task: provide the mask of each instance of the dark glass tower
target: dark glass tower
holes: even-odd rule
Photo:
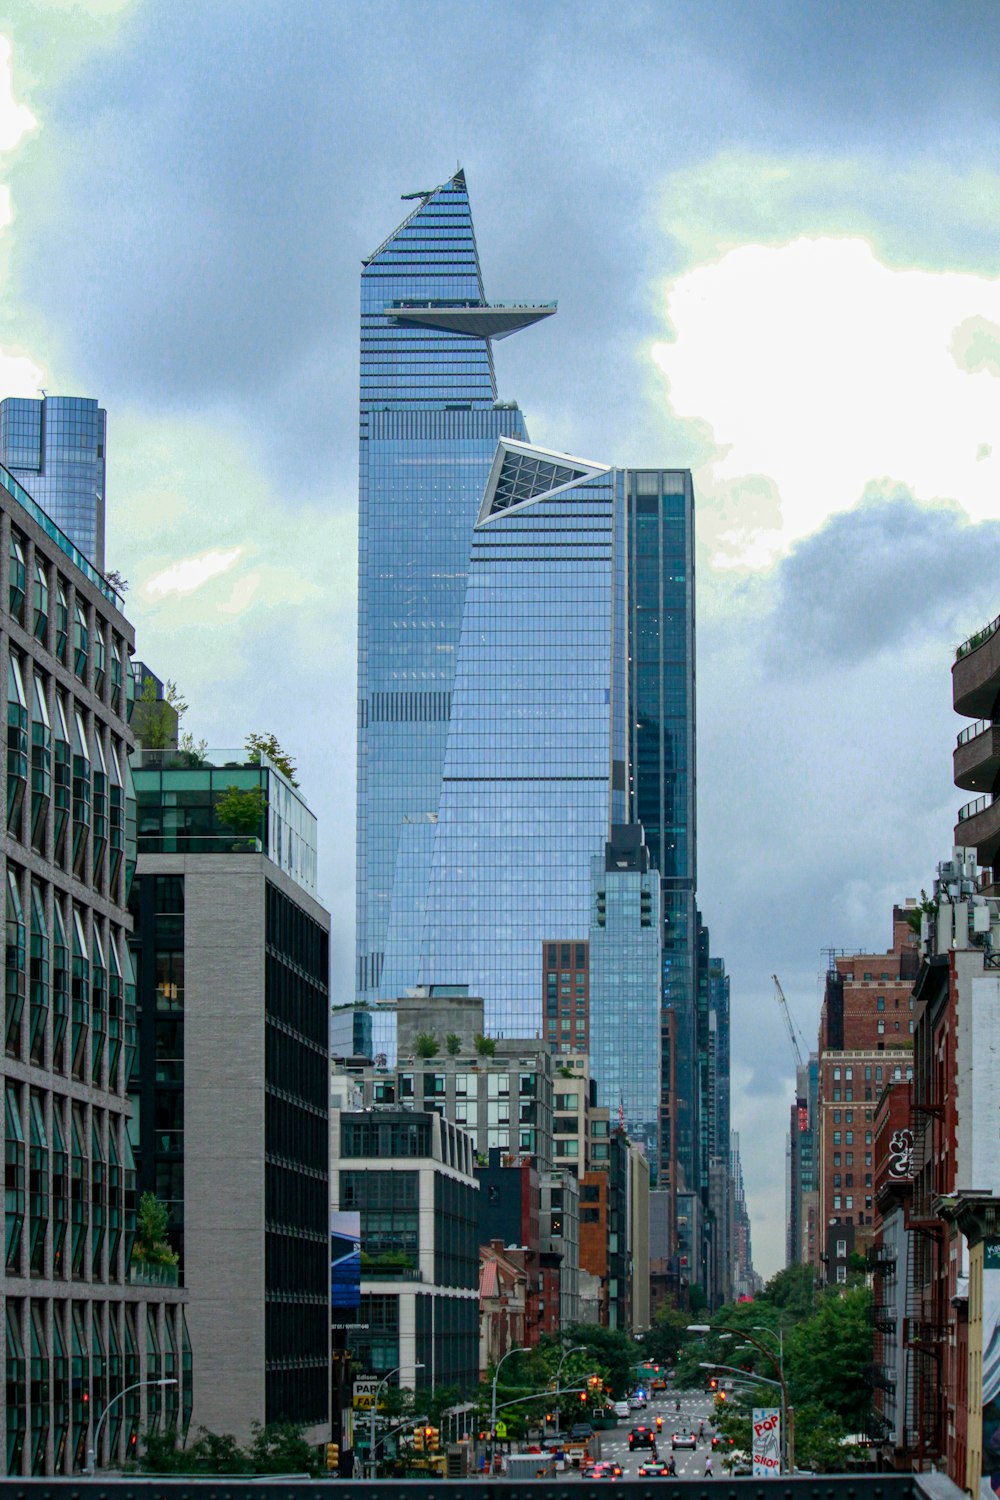
[[[527,438],[517,403],[498,402],[491,342],[552,314],[555,304],[490,306],[485,300],[464,173],[419,198],[412,213],[365,263],[361,280],[357,878],[357,992],[361,999],[393,998],[415,982],[424,902],[439,804],[472,533],[500,437]]]
[[[10,398],[0,401],[0,460],[91,564],[103,573],[105,565],[105,489],[106,413],[93,398],[47,396],[40,399]]]
[[[697,1015],[695,614],[694,593],[694,495],[689,470],[638,470],[629,472],[629,628],[631,735],[630,758],[633,819],[643,825],[650,855],[661,876],[663,922],[661,1136],[661,1187],[699,1189],[700,1176],[698,1019]],[[671,1161],[675,1159],[681,1183],[670,1182]]]

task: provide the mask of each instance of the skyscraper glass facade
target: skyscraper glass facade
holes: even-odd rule
[[[500,436],[526,437],[521,412],[512,404],[498,403],[490,338],[405,321],[406,303],[440,315],[486,305],[464,175],[460,173],[422,200],[412,214],[366,262],[361,279],[361,398],[360,431],[357,875],[357,985],[360,998],[392,998],[416,980],[423,899],[438,808],[472,531]]]
[[[93,398],[45,397],[40,399],[8,398],[0,401],[0,461],[24,486],[31,496],[100,572],[105,568],[105,489],[106,413]]]
[[[629,1137],[642,1146],[649,1161],[652,1183],[657,1183],[659,1162],[659,1115],[661,1066],[657,1040],[659,1035],[662,928],[660,879],[641,840],[640,828],[614,829],[606,853],[591,860],[592,903],[590,925],[590,1073],[596,1084],[598,1104],[609,1109],[612,1120],[622,1119]]]
[[[421,984],[465,984],[485,1001],[485,1023],[493,1035],[542,1035],[542,1006],[539,965],[546,939],[556,932],[568,942],[587,939],[590,905],[589,857],[603,849],[611,819],[625,821],[624,674],[613,671],[615,603],[624,588],[624,519],[622,475],[604,470],[585,482],[484,515],[474,531],[438,819],[435,826],[419,976]]]
[[[643,825],[652,859],[660,873],[663,899],[662,1004],[673,1020],[662,1022],[661,1186],[678,1186],[669,1181],[671,1159],[689,1190],[699,1183],[698,1062],[696,1002],[696,809],[695,718],[694,499],[690,472],[678,470],[637,470],[629,472],[628,495],[629,535],[630,753],[632,817]]]

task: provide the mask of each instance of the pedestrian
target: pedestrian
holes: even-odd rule
[[[674,1456],[672,1453],[671,1455],[668,1467],[668,1475],[671,1477],[677,1477],[677,1472],[676,1461]]]
[[[706,1456],[705,1477],[713,1477],[713,1466],[711,1454]]]

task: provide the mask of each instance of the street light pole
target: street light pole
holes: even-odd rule
[[[783,1333],[779,1330],[777,1356],[772,1348],[743,1330],[719,1325],[688,1325],[687,1331],[701,1334],[720,1333],[741,1338],[767,1356],[777,1371],[779,1378],[777,1382],[758,1377],[765,1383],[775,1385],[781,1390],[785,1449],[785,1472],[794,1474],[794,1410],[789,1403],[783,1363]],[[775,1337],[774,1330],[754,1326],[754,1331],[768,1333]]]
[[[147,1387],[177,1386],[179,1382],[174,1377],[165,1379],[149,1380],[136,1382],[126,1387],[109,1401],[101,1413],[96,1427],[92,1446],[88,1448],[86,1466],[83,1473],[92,1478],[96,1472],[96,1456],[98,1452],[101,1429],[108,1414],[112,1407],[133,1391]]]
[[[586,1351],[587,1346],[579,1345],[568,1349],[563,1352],[557,1369],[556,1380],[556,1435],[560,1435],[561,1425],[561,1417],[559,1405],[561,1371],[566,1358],[573,1353]]]
[[[516,1346],[508,1350],[496,1364],[492,1385],[491,1410],[490,1449],[490,1471],[492,1475],[494,1465],[496,1438],[497,1386],[499,1372],[505,1360],[515,1353],[522,1351]]]
[[[375,1426],[379,1393],[392,1377],[408,1366],[401,1365],[387,1373],[379,1383],[373,1398],[370,1417],[369,1450],[369,1458],[370,1478],[376,1479],[375,1439]],[[425,1368],[423,1362],[417,1362],[411,1367],[415,1370]]]

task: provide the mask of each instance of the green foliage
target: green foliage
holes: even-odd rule
[[[511,1438],[522,1438],[530,1429],[541,1426],[545,1416],[558,1410],[563,1429],[590,1415],[605,1402],[604,1386],[612,1380],[611,1370],[605,1360],[590,1347],[573,1351],[563,1360],[564,1346],[544,1337],[537,1346],[510,1356],[501,1366],[497,1389],[498,1410],[506,1402],[518,1402],[502,1410]],[[494,1369],[490,1368],[477,1394],[477,1411],[482,1422],[489,1423]],[[564,1334],[567,1347],[586,1343],[585,1334],[605,1335],[610,1331],[588,1327],[575,1327]],[[636,1346],[625,1334],[611,1334],[612,1343],[620,1339],[629,1350],[625,1364],[634,1363]],[[555,1385],[561,1362],[558,1402]],[[580,1400],[581,1388],[588,1394],[587,1403]],[[597,1376],[596,1387],[589,1384]]]
[[[188,731],[184,731],[179,734],[178,741],[178,749],[187,767],[196,768],[204,765],[207,757],[208,743],[204,738],[196,741],[193,734]]]
[[[643,1355],[662,1365],[674,1365],[687,1339],[686,1330],[690,1317],[669,1304],[664,1304],[659,1308],[651,1326],[644,1336],[642,1344]]]
[[[810,1265],[794,1264],[783,1269],[770,1279],[753,1305],[759,1307],[763,1302],[783,1311],[789,1319],[797,1320],[810,1315],[815,1310],[817,1299],[815,1272]]]
[[[141,1195],[138,1208],[136,1234],[132,1255],[134,1260],[148,1264],[178,1265],[179,1256],[171,1247],[167,1238],[168,1213],[166,1207],[149,1191]]]
[[[450,1031],[446,1036],[445,1042],[447,1054],[454,1057],[459,1054],[461,1050],[461,1039],[459,1035]]]
[[[262,755],[266,756],[285,776],[293,787],[298,787],[297,768],[289,754],[284,751],[273,733],[260,734],[252,733],[245,738],[245,746],[250,764],[261,764]]]
[[[590,1364],[605,1375],[605,1379],[612,1385],[611,1399],[616,1400],[625,1397],[633,1385],[633,1371],[639,1360],[639,1348],[629,1335],[621,1331],[590,1325],[577,1325],[570,1327],[565,1336],[568,1343],[584,1345]]]
[[[920,935],[923,915],[933,916],[936,911],[936,905],[933,899],[928,896],[926,890],[922,888],[920,894],[920,900],[912,907],[905,910],[906,921],[912,931],[918,935]]]
[[[428,1059],[438,1055],[439,1049],[437,1039],[431,1032],[420,1032],[415,1038],[415,1052],[418,1057]]]
[[[307,1442],[299,1428],[289,1422],[279,1422],[262,1426],[258,1423],[252,1424],[252,1437],[246,1453],[251,1465],[251,1472],[259,1475],[276,1474],[306,1474],[315,1479],[325,1474],[325,1463],[321,1463],[319,1451]]]
[[[867,1310],[872,1302],[872,1293],[866,1286],[855,1286],[842,1293],[831,1291],[824,1296],[815,1315],[797,1325],[786,1339],[786,1374],[795,1406],[814,1405],[842,1419],[849,1433],[863,1428],[869,1404],[867,1373],[873,1358],[873,1331],[867,1320]]]
[[[263,818],[268,805],[262,787],[242,788],[230,784],[217,798],[214,810],[217,821],[224,827],[229,828],[236,837],[259,837]]]
[[[326,1473],[319,1451],[306,1441],[300,1429],[289,1423],[276,1423],[265,1426],[253,1423],[251,1443],[243,1450],[231,1434],[215,1434],[204,1428],[199,1429],[198,1437],[185,1448],[179,1447],[177,1431],[146,1433],[137,1467],[144,1473],[187,1475],[221,1475],[238,1476],[288,1474],[303,1475],[318,1478]]]
[[[188,703],[181,696],[175,682],[168,680],[164,686],[164,698],[158,698],[156,685],[152,676],[146,676],[136,699],[133,715],[133,725],[137,740],[145,749],[152,750],[166,749],[172,746],[179,722],[188,709]]]
[[[697,1284],[691,1284],[689,1291],[689,1305],[692,1316],[696,1317],[705,1311],[707,1305],[707,1297],[703,1288]]]
[[[475,1038],[475,1045],[477,1054],[482,1057],[494,1058],[496,1049],[494,1039],[485,1036],[481,1034],[477,1034]]]

